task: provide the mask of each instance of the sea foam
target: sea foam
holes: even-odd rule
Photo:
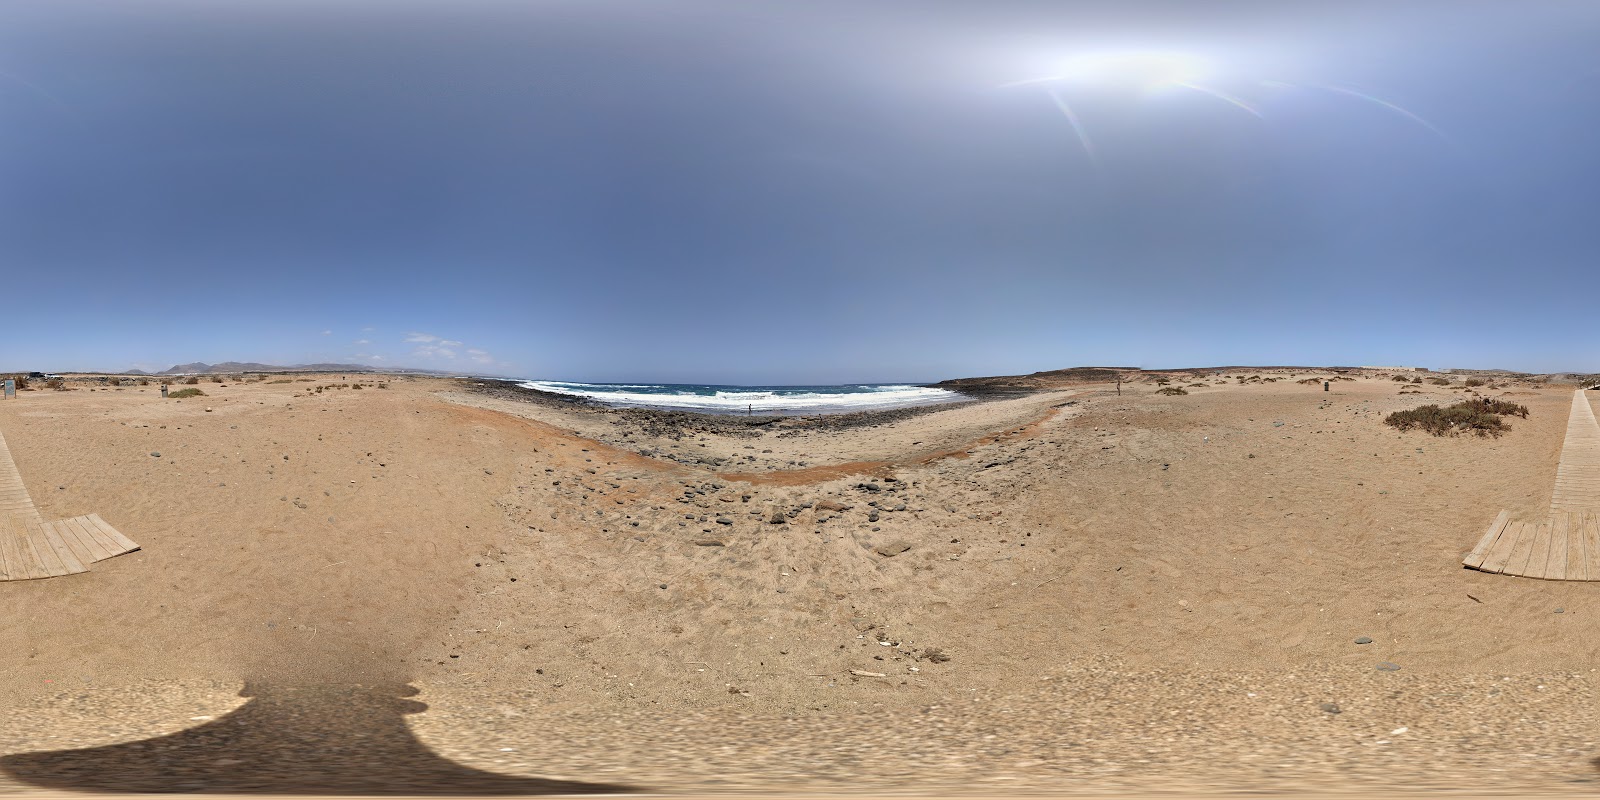
[[[959,393],[931,387],[901,384],[875,384],[792,387],[741,387],[702,385],[647,384],[594,384],[541,380],[517,382],[522,387],[553,393],[586,398],[614,407],[641,407],[721,413],[755,412],[773,414],[816,413],[834,413],[946,403],[968,399]]]

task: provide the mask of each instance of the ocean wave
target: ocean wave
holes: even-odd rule
[[[738,388],[728,387],[652,385],[604,385],[549,381],[525,381],[517,385],[530,389],[591,399],[611,406],[648,407],[728,413],[749,410],[772,413],[793,412],[835,412],[933,404],[964,399],[962,395],[947,390],[909,385],[858,385],[836,387],[770,388],[760,387]],[[657,389],[653,392],[626,391],[626,389]],[[854,391],[826,391],[831,388]]]

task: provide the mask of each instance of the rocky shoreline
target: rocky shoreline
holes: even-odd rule
[[[901,421],[934,412],[1015,396],[1018,392],[994,391],[960,392],[972,399],[952,402],[890,409],[869,410],[839,414],[791,415],[755,415],[715,414],[645,408],[613,408],[589,399],[531,389],[508,382],[483,382],[463,379],[456,382],[461,389],[473,394],[567,410],[605,415],[617,423],[635,427],[650,435],[676,440],[703,434],[743,437],[759,436],[765,429],[782,429],[780,436],[816,431],[841,431]]]

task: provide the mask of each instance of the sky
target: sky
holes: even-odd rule
[[[925,381],[1086,365],[1406,365],[1600,372],[1600,147],[1600,3],[1573,2],[1158,2],[547,0],[233,0],[229,2],[6,0],[0,21],[0,369],[156,370],[187,361],[350,362],[560,380],[794,384]]]

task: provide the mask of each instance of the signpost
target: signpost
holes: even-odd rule
[[[15,380],[7,378],[4,383],[4,395],[6,399],[10,399],[14,398],[16,389],[15,384]]]

